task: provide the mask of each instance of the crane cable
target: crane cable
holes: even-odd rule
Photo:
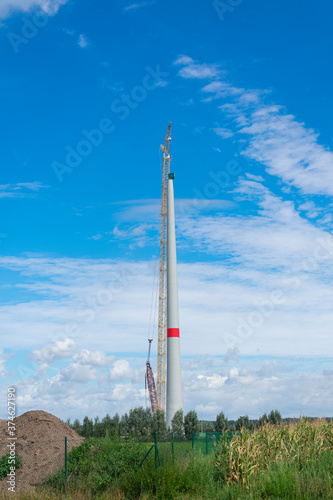
[[[155,255],[154,272],[152,292],[151,302],[150,315],[148,334],[148,339],[153,339],[154,335],[156,320],[157,311],[158,291],[158,286],[156,276],[156,272],[158,260],[158,250],[160,237],[160,233],[159,231],[157,237]],[[163,168],[163,163],[161,151],[159,148],[160,163],[160,167]],[[154,302],[154,297],[155,299],[155,305]],[[153,317],[153,323],[152,320],[152,315]]]

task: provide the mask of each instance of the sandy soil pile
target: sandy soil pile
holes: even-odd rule
[[[16,491],[30,489],[34,486],[42,482],[49,474],[58,470],[64,465],[65,449],[65,436],[67,437],[68,443],[68,452],[74,447],[79,446],[84,439],[77,434],[73,429],[56,417],[46,412],[40,410],[27,412],[15,419],[16,429],[16,452],[22,459],[22,464],[16,471]],[[0,421],[0,456],[5,455],[10,450],[7,446],[9,442],[7,429],[8,425],[6,420]],[[7,481],[7,477],[0,482],[0,491],[7,490],[8,486]]]

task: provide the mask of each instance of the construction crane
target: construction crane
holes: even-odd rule
[[[171,121],[167,129],[164,144],[160,146],[163,153],[162,187],[161,206],[160,246],[159,273],[159,298],[158,321],[158,347],[157,370],[157,409],[162,410],[165,414],[166,384],[166,363],[167,329],[167,239],[167,191],[168,177],[170,170],[171,157],[170,153],[171,139]]]
[[[150,400],[152,412],[155,413],[157,408],[156,393],[155,383],[152,369],[150,364],[150,360],[151,344],[153,339],[148,339],[149,345],[148,352],[148,356],[146,364],[145,389],[148,386]]]

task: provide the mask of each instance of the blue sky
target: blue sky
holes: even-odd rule
[[[10,382],[17,386],[19,412],[41,408],[63,418],[121,413],[145,403],[144,374],[148,332],[153,331],[157,343],[154,279],[161,185],[161,145],[168,123],[172,120],[172,149],[175,183],[185,412],[194,408],[202,418],[214,418],[221,409],[232,419],[247,413],[254,418],[276,407],[286,416],[332,416],[332,267],[333,249],[332,226],[333,162],[331,117],[333,113],[331,55],[333,40],[331,32],[333,8],[330,2],[301,2],[242,0],[178,2],[81,0],[3,0],[0,7],[2,72],[1,85],[1,130],[0,315],[2,344],[0,354],[3,398]]]

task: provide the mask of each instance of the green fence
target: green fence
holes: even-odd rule
[[[99,463],[110,479],[117,476],[122,470],[122,464],[126,464],[127,469],[138,471],[149,462],[154,463],[156,468],[162,467],[169,460],[185,457],[192,453],[200,453],[207,455],[214,453],[214,444],[221,439],[222,433],[211,432],[213,433],[197,433],[180,436],[172,434],[130,438],[122,436],[113,439],[107,438],[94,438],[74,440],[67,438],[56,441],[25,441],[15,440],[15,472],[14,476],[15,484],[15,491],[23,491],[46,483],[59,489],[66,490],[66,486],[78,480],[91,472],[92,462],[91,455],[103,448],[103,464]],[[10,454],[9,441],[0,443],[0,491],[7,491],[11,462],[12,458]],[[231,439],[232,433],[228,432],[227,439]],[[119,455],[119,448],[123,449]]]
[[[209,432],[205,433],[195,433],[178,436],[172,433],[168,435],[156,435],[156,445],[160,462],[162,462],[172,456],[173,458],[185,456],[189,453],[201,453],[205,455],[211,454],[215,449],[215,445],[222,437],[224,433],[216,432]],[[233,433],[229,431],[227,433],[227,438],[228,442],[232,439]]]

